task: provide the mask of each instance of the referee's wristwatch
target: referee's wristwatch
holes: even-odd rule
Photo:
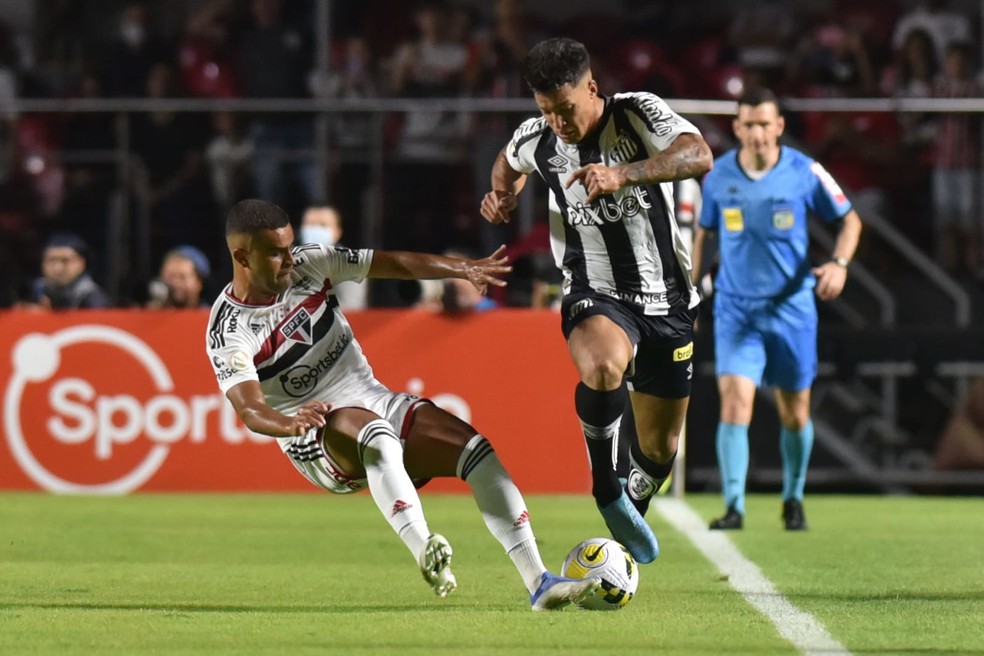
[[[850,263],[850,259],[840,256],[842,257],[834,257],[831,261],[841,267],[847,269]]]

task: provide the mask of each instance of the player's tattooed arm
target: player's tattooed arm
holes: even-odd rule
[[[668,148],[643,161],[628,163],[620,166],[626,185],[636,185],[681,180],[691,178],[700,178],[711,170],[713,163],[713,157],[710,148],[700,135],[686,133],[678,136]]]
[[[584,202],[590,204],[602,195],[613,193],[627,186],[640,185],[702,177],[713,167],[713,158],[710,150],[703,138],[694,134],[681,134],[664,150],[644,161],[634,162],[612,167],[599,164],[589,164],[575,171],[566,182],[567,189],[577,182],[584,186],[586,193]]]

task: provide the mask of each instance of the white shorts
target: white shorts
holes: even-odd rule
[[[279,445],[300,473],[316,486],[333,493],[346,494],[359,491],[367,486],[367,479],[349,477],[330,457],[323,445],[321,429],[313,429],[304,435],[290,438],[278,438]],[[360,408],[368,410],[378,415],[389,423],[403,442],[406,438],[410,420],[417,407],[430,401],[410,394],[393,392],[379,385],[372,392],[358,400],[333,401],[333,411],[345,408]]]

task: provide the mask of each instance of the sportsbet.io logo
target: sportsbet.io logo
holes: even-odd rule
[[[231,406],[220,393],[182,396],[174,393],[176,386],[167,365],[149,345],[129,332],[104,325],[81,325],[48,334],[32,333],[21,338],[12,348],[13,371],[4,398],[4,431],[11,453],[25,474],[46,491],[67,493],[122,494],[136,490],[153,477],[178,442],[202,443],[210,432],[230,444],[269,440],[248,431],[239,423]]]

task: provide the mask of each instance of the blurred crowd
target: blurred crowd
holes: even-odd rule
[[[503,241],[522,253],[510,291],[485,306],[544,304],[555,287],[544,230],[493,232],[477,214],[478,200],[487,189],[490,164],[523,115],[425,111],[385,115],[381,128],[385,162],[382,189],[370,189],[368,151],[376,137],[373,115],[330,114],[328,171],[316,166],[316,123],[310,114],[133,112],[125,126],[113,113],[16,113],[12,102],[19,98],[523,98],[529,95],[520,78],[519,65],[529,46],[546,36],[569,35],[587,44],[602,92],[649,90],[667,98],[730,99],[749,86],[768,85],[783,98],[980,98],[980,24],[976,2],[900,0],[710,0],[701,3],[571,2],[562,13],[545,0],[397,0],[331,1],[327,25],[319,24],[316,0],[228,0],[123,2],[106,0],[11,0],[15,20],[0,12],[0,85],[0,306],[56,307],[74,296],[62,289],[86,277],[86,286],[104,287],[98,302],[109,306],[196,307],[211,300],[229,276],[222,234],[224,210],[241,197],[258,196],[283,205],[300,226],[309,209],[334,211],[339,228],[307,231],[337,243],[345,217],[347,246],[487,254]],[[788,137],[822,162],[865,207],[880,213],[955,276],[980,275],[982,258],[979,115],[966,113],[802,112],[788,116]],[[359,291],[357,305],[433,305],[444,292],[458,309],[469,303],[464,290],[392,289]],[[729,118],[693,117],[718,154],[732,145]],[[380,243],[360,243],[359,222],[374,202],[382,204],[383,229]],[[77,278],[56,283],[50,270],[80,263]],[[132,248],[145,224],[150,252]],[[322,67],[316,54],[319,38],[330,45]],[[125,138],[130,156],[122,163],[115,155]],[[179,289],[181,278],[200,288],[194,293]]]

